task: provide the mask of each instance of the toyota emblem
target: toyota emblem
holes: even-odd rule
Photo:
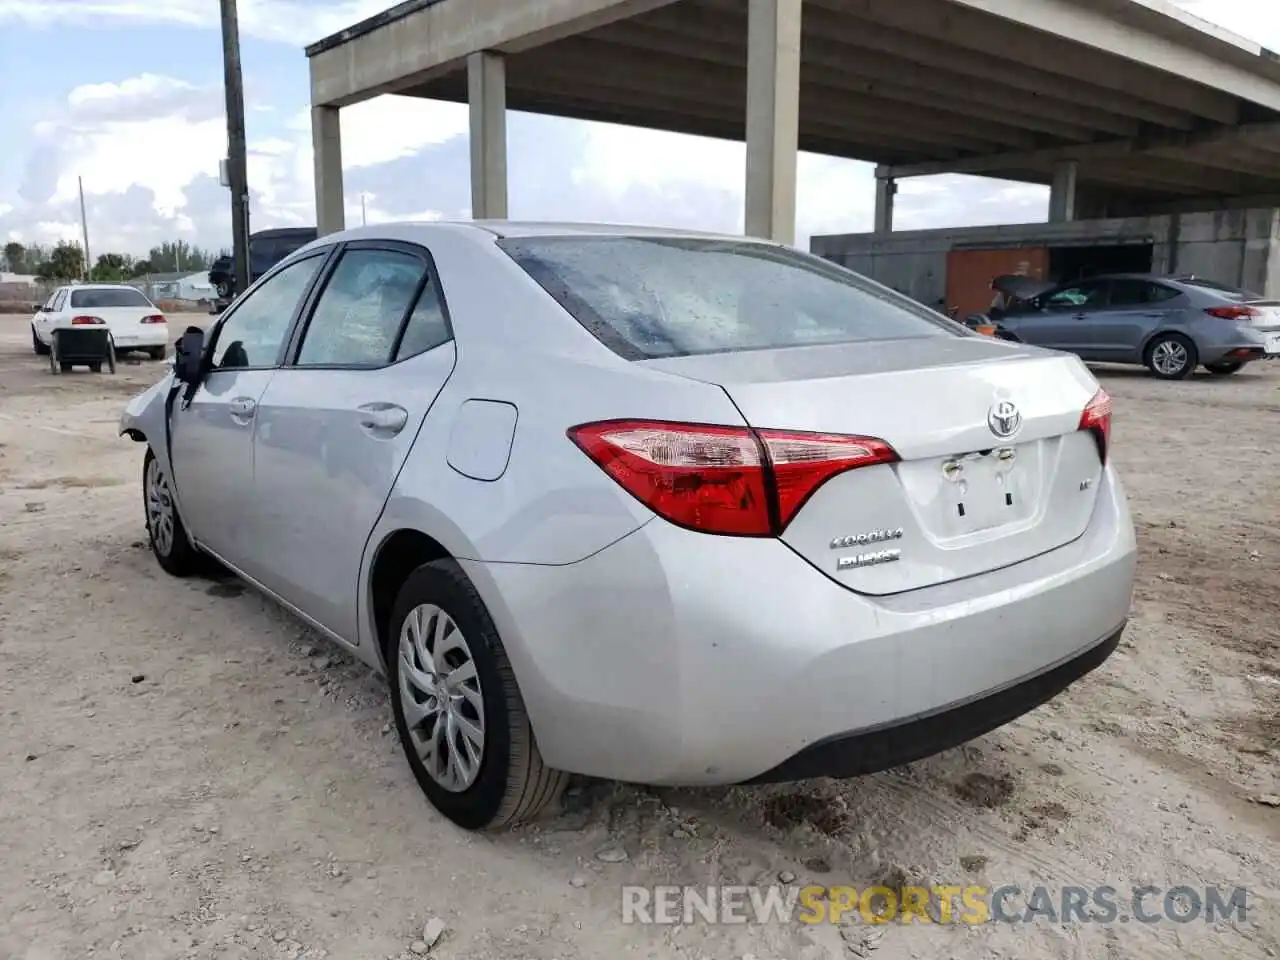
[[[1019,429],[1022,422],[1022,416],[1016,405],[1010,400],[1001,400],[992,406],[988,415],[988,424],[993,434],[1000,439],[1010,439]]]

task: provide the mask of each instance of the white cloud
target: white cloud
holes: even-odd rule
[[[464,105],[391,95],[386,95],[345,108],[340,112],[344,169],[359,169],[414,155],[423,149],[467,134],[469,129],[468,108]],[[294,115],[289,125],[309,154],[311,147],[311,124],[309,108]]]
[[[113,22],[215,27],[219,24],[219,4],[214,0],[0,0],[0,25],[6,22],[42,26],[94,23],[103,26]],[[243,35],[293,44],[313,42],[383,10],[388,6],[388,0],[239,0],[238,11],[240,28]]]

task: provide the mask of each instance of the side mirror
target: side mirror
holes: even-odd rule
[[[200,377],[204,343],[204,333],[199,327],[190,326],[176,343],[173,364],[174,376],[181,382],[191,385],[197,383]]]

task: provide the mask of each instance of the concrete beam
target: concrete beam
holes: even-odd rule
[[[848,48],[814,39],[806,31],[801,68],[802,88],[811,83],[888,103],[939,109],[985,122],[997,117],[1018,127],[1062,139],[1084,141],[1093,139],[1099,131],[1119,136],[1134,136],[1140,127],[1139,121],[1061,101],[1052,103],[1029,101],[1026,92],[931,70],[904,70],[900,60],[868,51],[853,55]],[[698,63],[709,63],[741,69],[745,66],[742,47],[728,31],[700,31],[691,27],[679,32],[640,21],[624,21],[593,32],[590,40],[613,44],[633,58],[656,53]]]
[[[897,191],[897,181],[891,178],[877,177],[875,182],[876,186],[874,220],[874,232],[878,234],[887,234],[892,232],[893,228],[895,198]]]
[[[585,36],[512,59],[512,83],[517,70],[535,86],[537,76],[547,71],[564,75],[571,69],[579,83],[585,78],[617,87],[684,96],[695,93],[734,108],[742,102],[746,70],[718,63],[698,62],[654,52],[633,56],[627,47]],[[1029,148],[1044,140],[1011,122],[958,116],[944,109],[890,102],[876,97],[851,96],[846,89],[832,88],[809,81],[800,88],[807,105],[801,115],[808,115],[808,98],[831,101],[826,115],[846,117],[850,123],[883,124],[886,130],[900,131],[919,141],[935,138],[944,143],[983,141],[1012,148]]]
[[[1164,76],[1127,54],[1118,55],[1099,47],[1078,42],[1066,56],[1066,46],[1076,36],[1071,32],[1055,35],[1017,18],[1018,9],[1037,11],[1043,6],[1060,5],[1083,11],[1084,6],[1062,0],[902,0],[810,0],[826,8],[861,19],[980,52],[992,58],[1001,69],[1010,61],[1044,70],[1070,79],[1073,84],[1083,76],[1089,83],[1121,91],[1149,101],[1225,123],[1237,122],[1240,106],[1232,94],[1193,82],[1178,72]],[[1182,49],[1162,40],[1161,63],[1169,63],[1170,55]]]
[[[798,155],[802,0],[749,0],[749,18],[746,95],[745,234],[791,244],[795,236],[797,159]]]
[[[1076,200],[1078,165],[1077,161],[1066,161],[1055,165],[1051,187],[1049,207],[1049,222],[1068,222],[1076,219]]]
[[[1066,121],[1109,129],[1107,118],[1124,123],[1137,120],[1178,129],[1192,129],[1193,114],[1146,100],[1125,91],[1091,83],[1084,74],[1073,76],[1068,88],[1061,75],[902,29],[883,25],[820,6],[818,0],[806,0],[804,26],[804,58],[806,62],[821,54],[834,56],[845,69],[868,70],[881,77],[905,83],[925,77],[948,84],[947,90],[990,88],[993,96],[1003,94],[1024,107]],[[668,33],[745,48],[745,18],[741,4],[702,0],[697,5],[683,4],[662,8],[633,21],[620,21],[615,28],[659,29]],[[1132,135],[1133,130],[1115,130],[1116,135]]]
[[[518,52],[658,8],[675,0],[540,0],[526,3],[509,0],[439,0],[400,19],[395,19],[333,47],[324,41],[309,48],[313,105],[346,105],[414,85],[422,76],[447,65],[460,63],[471,54],[486,50]]]
[[[1069,0],[1037,0],[1033,3],[1022,0],[950,0],[950,2],[986,14],[990,14],[1035,30],[1064,37],[1111,56],[1163,71],[1173,77],[1191,81],[1274,110],[1280,110],[1280,84],[1261,72],[1261,56],[1258,69],[1250,70],[1224,55],[1225,51],[1214,53],[1176,43],[1090,5]]]
[[[472,213],[473,219],[506,219],[508,206],[507,185],[506,96],[505,64],[503,56],[488,51],[470,54],[467,62],[468,92],[470,119],[470,148]]]
[[[1083,161],[1094,159],[1120,158],[1144,155],[1156,149],[1189,149],[1221,144],[1247,144],[1280,136],[1280,121],[1268,121],[1194,132],[1169,132],[1141,138],[1120,139],[1045,149],[968,157],[954,161],[944,161],[905,165],[886,170],[885,174],[896,177],[927,176],[948,173],[985,175],[1003,169],[1022,167],[1038,167],[1069,160]]]
[[[345,207],[341,142],[340,111],[333,107],[312,107],[313,156],[316,205],[316,222],[319,235],[323,236],[345,230]]]

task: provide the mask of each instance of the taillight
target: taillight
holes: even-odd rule
[[[633,496],[672,523],[701,532],[759,537],[779,535],[812,493],[829,478],[855,467],[895,461],[898,457],[884,441],[868,438],[727,426],[628,420],[584,424],[570,429],[567,434],[592,460]]]
[[[99,317],[83,315],[73,317],[71,321],[71,325],[105,325],[105,321]]]
[[[1261,316],[1261,312],[1255,308],[1247,305],[1227,305],[1204,308],[1206,313],[1219,318],[1229,320],[1246,320],[1256,317]]]
[[[1078,429],[1093,432],[1097,443],[1100,459],[1104,465],[1107,460],[1112,414],[1112,400],[1105,391],[1100,387],[1082,413]]]
[[[165,316],[158,314],[154,315],[149,315],[142,318],[141,323],[144,324],[164,324],[167,322]]]

